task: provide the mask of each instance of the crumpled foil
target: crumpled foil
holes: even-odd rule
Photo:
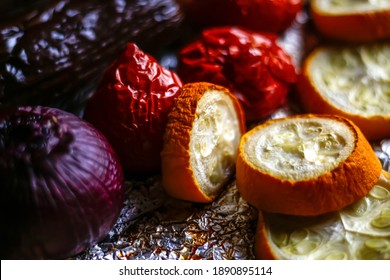
[[[253,250],[255,233],[258,214],[257,210],[241,198],[233,178],[216,200],[208,204],[200,204],[181,201],[169,197],[163,190],[159,175],[145,179],[126,181],[126,201],[118,219],[113,228],[105,239],[77,256],[73,259],[111,260],[124,259],[130,260],[201,259],[230,260],[255,259]],[[281,38],[279,43],[292,57],[298,69],[302,60],[304,49],[303,27],[308,17],[303,14],[297,17],[297,22]],[[380,160],[384,169],[390,172],[390,138],[379,142],[372,143],[372,147]],[[301,113],[301,109],[294,101],[294,93],[290,101],[269,117],[273,119]],[[170,54],[165,58],[169,63],[176,62],[175,58]],[[248,129],[256,125],[254,122]]]
[[[372,143],[372,146],[377,156],[381,162],[382,164],[383,169],[388,172],[390,172],[390,139],[385,139],[379,142]]]
[[[90,259],[97,260],[108,259],[147,260],[184,259],[245,260],[255,259],[253,250],[258,211],[241,198],[233,178],[216,200],[209,204],[202,204],[186,202],[171,198],[163,190],[159,175],[143,180],[126,181],[126,199],[124,206],[116,223],[106,239],[80,254],[74,259]],[[382,164],[384,170],[390,172],[390,139],[370,143]],[[293,103],[289,103],[272,114],[271,119],[279,118],[300,113],[299,108]]]
[[[163,191],[159,177],[154,177],[143,181],[137,181],[127,182],[127,199],[118,220],[107,239],[89,249],[77,257],[77,259],[129,259],[153,260],[172,259],[254,259],[253,250],[253,242],[257,217],[257,211],[240,197],[234,181],[230,183],[220,196],[214,202],[205,205],[180,201],[169,197]]]

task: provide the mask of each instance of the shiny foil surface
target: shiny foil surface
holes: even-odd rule
[[[106,239],[74,258],[79,259],[99,260],[103,259],[154,260],[162,260],[169,259],[178,260],[200,259],[211,260],[249,260],[255,258],[253,250],[255,229],[258,215],[257,210],[241,198],[234,181],[230,182],[218,198],[210,204],[200,204],[185,202],[171,198],[164,192],[159,175],[145,179],[126,181],[126,200],[118,220]],[[381,162],[384,170],[390,172],[390,138],[371,144]],[[297,106],[293,103],[280,108],[269,118],[279,118],[299,113]]]
[[[184,202],[169,198],[164,192],[160,183],[160,178],[154,177],[143,182],[139,181],[127,182],[127,200],[116,225],[110,233],[109,238],[86,251],[76,259],[148,259],[152,260],[173,259],[217,259],[221,260],[242,259],[254,259],[252,248],[257,217],[257,211],[240,197],[234,182],[230,183],[225,190],[212,204],[202,205]]]
[[[74,258],[84,260],[120,259],[135,260],[195,259],[234,260],[251,259],[255,258],[253,250],[255,232],[258,214],[256,209],[241,198],[233,179],[215,201],[209,204],[199,204],[186,202],[173,199],[164,193],[159,175],[149,178],[130,181],[126,182],[126,200],[118,220],[106,239],[87,250]],[[279,43],[291,56],[298,69],[304,53],[316,39],[309,36],[304,36],[304,25],[308,19],[305,14],[300,14],[290,29],[280,38]],[[379,142],[371,143],[385,170],[390,171],[390,139],[386,139]],[[279,118],[303,112],[294,99],[293,91],[287,104],[272,114],[269,118]],[[168,54],[165,60],[171,67],[174,60],[172,54]],[[256,125],[254,122],[248,129]]]

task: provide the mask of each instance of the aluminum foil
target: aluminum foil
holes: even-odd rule
[[[379,142],[372,143],[372,146],[376,154],[380,160],[382,164],[383,169],[387,171],[388,172],[390,172],[390,139],[385,139]]]
[[[130,260],[139,259],[145,260],[186,259],[205,259],[228,260],[254,259],[253,245],[258,213],[256,209],[241,198],[233,178],[216,200],[209,204],[200,204],[181,201],[169,197],[163,190],[159,175],[150,178],[126,181],[126,200],[118,220],[106,239],[80,254],[74,259],[126,259]],[[279,43],[292,57],[298,69],[303,57],[305,39],[303,35],[304,31],[304,25],[308,19],[304,14],[297,17],[297,22],[281,38]],[[384,169],[390,172],[390,138],[376,143],[372,143],[372,147],[381,161]],[[300,107],[294,100],[293,92],[288,103],[273,114],[271,119],[302,113]],[[176,61],[174,55],[168,54],[165,58],[165,63],[169,63],[168,67],[174,70]],[[254,122],[249,128],[259,124]]]
[[[252,247],[257,217],[257,211],[240,197],[233,180],[215,201],[207,205],[184,202],[170,198],[163,191],[159,177],[154,177],[143,181],[137,181],[127,182],[127,199],[124,207],[116,224],[106,240],[96,245],[77,257],[77,259],[148,259],[152,260],[173,259],[254,259]]]
[[[236,186],[234,177],[215,201],[209,204],[190,203],[170,198],[163,190],[160,176],[155,176],[150,178],[128,181],[126,183],[126,200],[118,220],[106,239],[77,256],[76,259],[126,259],[130,260],[139,259],[146,260],[185,259],[246,260],[254,259],[253,245],[258,213],[256,209],[241,198]],[[383,170],[390,172],[390,138],[371,144],[383,166]],[[285,106],[279,109],[270,118],[279,118],[300,113],[299,108],[294,102],[290,102]]]

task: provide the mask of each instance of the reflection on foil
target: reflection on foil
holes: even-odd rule
[[[224,191],[213,203],[205,205],[180,201],[168,197],[164,192],[161,186],[159,177],[153,177],[144,182],[127,182],[127,200],[119,218],[106,240],[94,246],[77,257],[77,259],[147,259],[151,260],[170,259],[236,259],[254,259],[252,249],[257,215],[257,211],[243,200],[240,196],[234,182],[230,183]]]
[[[227,260],[254,259],[253,247],[257,218],[257,210],[241,198],[234,181],[230,183],[215,201],[209,204],[199,204],[181,201],[169,197],[163,190],[159,175],[145,180],[135,180],[126,182],[126,200],[118,220],[106,239],[76,257],[76,259],[125,259],[129,260],[138,259],[148,260],[179,259],[204,259]],[[390,172],[390,138],[376,143],[371,144],[381,162],[384,169]],[[272,119],[279,118],[300,113],[298,108],[291,103],[277,110],[270,118]]]
[[[209,204],[197,204],[176,200],[165,194],[161,184],[160,177],[156,176],[145,180],[134,180],[126,182],[126,201],[119,217],[113,228],[105,239],[76,257],[74,259],[146,259],[151,260],[174,259],[206,259],[227,260],[254,259],[253,245],[257,219],[257,210],[241,198],[235,184],[234,180],[229,184],[215,201]],[[307,21],[307,17],[300,15],[297,20],[298,24],[293,24],[291,29],[282,37],[279,43],[292,57],[299,69],[303,56],[302,25]],[[390,139],[371,144],[381,162],[384,169],[390,172]],[[270,119],[280,118],[291,115],[303,113],[296,100],[292,91],[286,105],[271,115]],[[172,59],[172,54],[168,54],[169,56],[165,62],[171,68],[175,69],[177,61]],[[248,124],[249,130],[258,123]]]
[[[76,259],[147,259],[151,260],[162,259],[210,259],[225,260],[254,259],[253,244],[258,212],[240,197],[234,181],[227,185],[225,189],[215,201],[209,204],[196,204],[173,199],[164,193],[159,176],[145,180],[135,181],[128,181],[126,193],[127,200],[116,223],[106,239],[77,256]],[[302,59],[302,50],[299,46],[302,42],[302,22],[296,22],[279,41],[280,45],[288,52],[296,63]],[[297,112],[290,104],[275,112],[270,118],[280,118]],[[167,56],[159,59],[174,70],[176,61],[172,59],[172,54],[167,52]],[[296,40],[296,44],[290,43]],[[301,16],[300,20],[304,21]]]
[[[372,146],[376,154],[380,160],[382,164],[383,169],[387,171],[388,172],[390,172],[390,139],[385,139],[379,142],[372,143]]]

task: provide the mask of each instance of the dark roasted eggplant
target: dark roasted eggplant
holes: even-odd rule
[[[53,2],[57,0],[1,0],[0,3],[0,19],[2,19],[14,17],[21,13],[22,13],[30,9],[39,7],[51,1]]]
[[[75,113],[79,113],[85,101],[108,65],[117,56],[123,51],[128,42],[134,42],[147,51],[153,54],[155,50],[174,41],[180,35],[182,16],[179,8],[174,0],[87,0],[83,1],[67,0],[57,0],[38,5],[24,11],[11,18],[0,19],[0,105],[41,105],[59,108]]]

